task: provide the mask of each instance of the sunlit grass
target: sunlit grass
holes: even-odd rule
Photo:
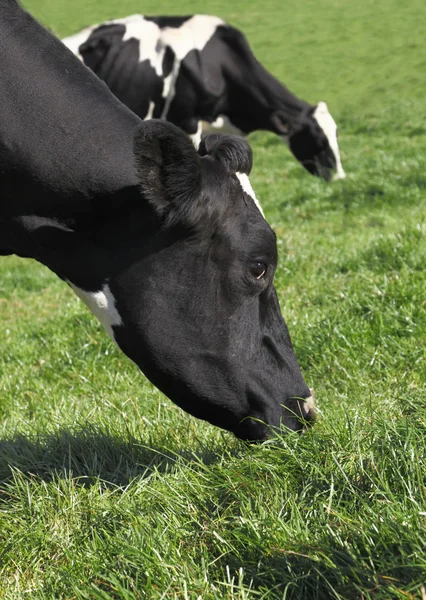
[[[424,42],[419,24],[425,16],[425,3],[313,1],[238,5],[216,0],[207,7],[197,2],[120,2],[27,0],[26,5],[57,33],[65,36],[92,22],[133,13],[176,13],[207,12],[224,16],[244,28],[259,57],[297,93],[312,101],[326,99],[338,123],[346,180],[327,185],[305,173],[278,139],[260,132],[251,136],[255,159],[252,183],[278,236],[280,260],[276,281],[280,301],[306,381],[315,388],[322,417],[306,436],[284,435],[274,443],[248,448],[230,435],[188,416],[161,395],[119,351],[66,285],[38,264],[16,258],[0,259],[0,597],[11,600],[18,598],[181,599],[404,599],[421,598],[421,585],[426,583],[426,464],[426,301],[425,297],[426,221]]]

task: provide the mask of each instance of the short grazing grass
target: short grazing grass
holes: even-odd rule
[[[122,2],[26,0],[25,5],[57,33],[66,36],[87,24],[132,13],[178,13],[207,12],[223,16],[244,29],[259,58],[296,92],[310,101],[327,100],[338,123],[346,180],[327,185],[307,175],[274,136],[258,133],[250,137],[256,158],[252,182],[277,233],[281,255],[276,287],[306,381],[315,387],[322,419],[306,436],[284,435],[275,443],[248,448],[228,434],[187,416],[159,393],[118,350],[67,287],[40,265],[12,257],[0,260],[1,351],[0,362],[0,597],[7,599],[224,599],[377,600],[425,598],[421,587],[426,584],[426,388],[426,323],[425,264],[426,255],[425,92],[424,2],[401,3],[394,0],[350,3],[328,0],[281,3],[271,0],[238,4],[214,0],[207,6],[195,1]]]

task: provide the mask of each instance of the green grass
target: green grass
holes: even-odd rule
[[[421,586],[426,584],[426,305],[425,282],[426,246],[426,104],[424,25],[426,9],[424,1],[364,0],[354,3],[331,0],[295,2],[232,3],[214,0],[207,6],[194,0],[156,2],[28,0],[24,4],[59,35],[67,35],[92,22],[136,12],[155,13],[217,13],[244,29],[258,57],[295,92],[312,102],[325,98],[338,124],[346,180],[328,186],[305,173],[276,137],[261,133],[250,136],[256,158],[252,182],[279,237],[280,264],[275,283],[305,378],[315,388],[322,419],[308,435],[283,435],[277,443],[246,448],[232,436],[186,415],[160,394],[117,349],[70,290],[39,264],[14,258],[0,259],[0,599],[224,599],[377,600],[422,598]]]

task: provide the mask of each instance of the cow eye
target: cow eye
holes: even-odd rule
[[[250,266],[250,272],[253,277],[258,280],[262,279],[265,275],[267,270],[267,266],[266,263],[260,262],[253,262]]]

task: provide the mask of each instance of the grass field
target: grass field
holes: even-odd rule
[[[326,100],[339,127],[342,158],[348,179],[328,185],[307,175],[279,140],[264,132],[251,136],[255,159],[252,183],[279,238],[280,263],[276,282],[280,301],[306,381],[315,388],[321,417],[315,428],[306,436],[284,435],[277,444],[245,447],[230,435],[188,416],[161,395],[119,351],[66,285],[38,264],[14,258],[0,259],[0,599],[238,599],[361,600],[426,598],[426,469],[426,170],[426,61],[424,0],[366,0],[274,1],[233,3],[223,0],[144,1],[128,0],[26,0],[25,6],[55,32],[63,37],[90,23],[138,12],[153,14],[205,12],[221,15],[245,31],[258,57],[298,95],[310,101]]]

